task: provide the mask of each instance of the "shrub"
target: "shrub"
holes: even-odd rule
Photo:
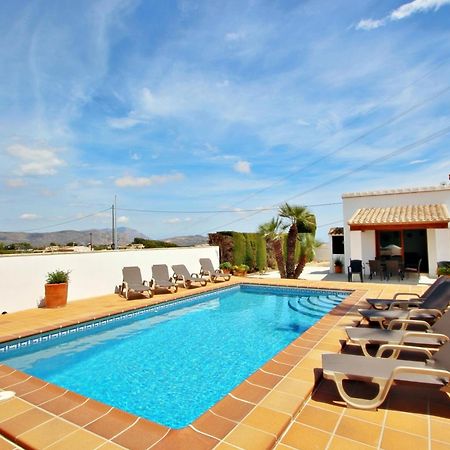
[[[70,271],[56,270],[47,274],[46,283],[49,284],[58,284],[67,283],[69,280],[69,275]]]
[[[227,261],[224,261],[226,262],[221,263],[219,267],[222,269],[227,270],[232,270],[233,267],[231,263]]]
[[[233,271],[236,272],[240,273],[247,272],[249,270],[249,266],[245,264],[239,264],[241,265],[237,265],[233,266]]]
[[[334,261],[334,265],[337,267],[343,267],[343,263],[342,259],[338,257]]]
[[[437,269],[437,274],[438,276],[445,275],[450,275],[450,263],[446,262],[444,263],[440,263],[440,264]]]

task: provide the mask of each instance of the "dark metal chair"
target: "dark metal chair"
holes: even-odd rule
[[[401,269],[400,264],[398,260],[387,260],[385,264],[386,266],[385,274],[387,280],[394,276],[398,276],[398,279],[401,280],[403,279],[403,273]]]
[[[404,272],[407,277],[410,273],[416,273],[418,278],[420,278],[420,268],[422,260],[423,259],[419,259],[416,267],[412,266],[413,265],[404,267]]]
[[[349,282],[353,281],[353,275],[355,274],[359,274],[361,282],[363,282],[363,277],[364,265],[362,261],[360,260],[350,260],[350,264],[347,269],[348,273],[348,280]]]
[[[372,279],[374,275],[375,275],[379,276],[381,281],[383,278],[383,269],[380,260],[369,260],[369,268],[370,272],[369,275],[369,279]]]

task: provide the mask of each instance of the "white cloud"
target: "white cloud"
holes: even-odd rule
[[[310,124],[310,123],[302,119],[297,119],[296,123],[299,125],[304,126],[309,126]]]
[[[126,216],[120,216],[118,217],[117,218],[117,223],[123,223],[121,224],[127,223],[129,222],[129,218]]]
[[[108,124],[111,128],[120,129],[125,129],[133,127],[143,122],[141,119],[135,118],[128,116],[127,117],[117,118],[108,118],[107,120]]]
[[[141,155],[136,152],[132,152],[130,155],[130,158],[133,160],[137,161],[141,159]]]
[[[389,13],[384,19],[363,19],[356,25],[355,29],[370,30],[375,29],[385,25],[389,21],[396,21],[404,19],[414,14],[426,12],[432,10],[436,11],[445,5],[450,5],[450,0],[415,0],[405,3]]]
[[[391,13],[389,17],[393,20],[400,20],[410,16],[416,13],[429,11],[430,10],[437,10],[441,7],[447,4],[450,4],[450,0],[413,0],[413,1],[402,5],[393,11]]]
[[[245,33],[239,32],[230,32],[225,34],[225,39],[228,42],[235,42],[241,40],[245,38]]]
[[[116,186],[121,187],[145,187],[160,184],[162,184],[173,181],[178,181],[184,178],[183,174],[179,173],[173,173],[175,174],[163,175],[155,175],[148,177],[140,177],[126,176],[116,179],[115,182]]]
[[[15,144],[7,147],[7,152],[12,156],[20,161],[18,168],[18,173],[21,175],[53,175],[57,172],[57,168],[66,165],[66,163],[55,155],[59,150],[52,148],[34,148],[19,144]]]
[[[428,159],[417,159],[419,160],[414,160],[409,163],[409,165],[413,165],[420,164],[424,163],[428,161]]]
[[[382,19],[378,20],[370,19],[363,19],[357,24],[356,29],[369,30],[375,29],[380,27],[384,25],[386,20]]]
[[[32,213],[23,213],[20,217],[20,219],[27,220],[34,220],[40,217],[36,214]]]
[[[24,180],[19,178],[10,178],[12,179],[7,179],[5,182],[6,186],[12,188],[17,188],[24,187],[26,184]]]
[[[233,167],[236,172],[241,173],[245,173],[247,174],[251,172],[251,167],[249,162],[247,161],[241,160],[237,162],[236,162]]]
[[[169,219],[168,219],[164,221],[164,223],[171,224],[177,224],[183,222],[190,222],[192,219],[189,217],[182,219],[178,217],[173,218]]]

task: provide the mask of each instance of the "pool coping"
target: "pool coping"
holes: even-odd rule
[[[346,325],[352,325],[359,319],[355,312],[355,306],[366,294],[366,289],[356,289],[349,283],[327,282],[309,282],[297,280],[266,280],[234,278],[228,283],[220,283],[220,287],[242,284],[268,285],[335,290],[353,290],[347,298],[256,371],[192,423],[183,429],[172,429],[87,398],[20,372],[5,365],[0,365],[0,388],[14,390],[18,395],[8,405],[18,410],[17,414],[7,420],[2,420],[2,409],[6,402],[0,403],[0,432],[17,444],[26,448],[70,448],[70,442],[91,442],[83,448],[117,448],[156,449],[186,447],[199,449],[224,448],[272,448],[310,395],[319,372],[321,353],[340,351],[340,339],[344,337],[342,328]],[[113,311],[103,315],[91,315],[84,320],[60,322],[55,328],[40,327],[40,332],[46,332],[82,322],[106,317],[122,312],[126,312],[193,295],[191,289],[159,299],[157,296],[138,306],[128,302],[121,303],[122,311]],[[217,285],[209,285],[207,289],[196,289],[196,294],[216,290]],[[23,429],[26,423],[30,423],[30,416],[34,426]],[[11,340],[2,335],[0,342]],[[36,334],[36,329],[32,329],[28,335]],[[9,334],[11,339],[20,337]]]

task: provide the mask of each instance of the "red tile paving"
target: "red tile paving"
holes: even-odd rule
[[[407,388],[394,388],[385,405],[375,412],[346,409],[330,382],[321,381],[311,397],[312,390],[320,372],[320,360],[322,352],[339,351],[344,334],[343,327],[355,324],[359,320],[355,304],[364,305],[363,296],[384,296],[405,290],[405,286],[330,282],[309,282],[297,280],[264,280],[246,279],[244,282],[325,289],[357,289],[335,309],[258,370],[189,426],[180,430],[170,429],[28,376],[0,364],[0,389],[15,389],[17,397],[0,403],[0,431],[8,440],[0,440],[0,448],[38,448],[67,449],[71,448],[190,449],[285,449],[392,448],[398,440],[413,448],[449,448],[450,410],[447,395],[428,392],[412,399]],[[180,289],[179,293],[129,301],[115,295],[70,303],[67,307],[54,310],[41,309],[11,314],[1,317],[0,341],[10,340],[12,336],[28,336],[39,330],[57,329],[70,324],[144,307],[191,294],[194,290]],[[194,289],[198,292],[242,282],[242,278],[233,278],[231,282]],[[422,292],[425,288],[408,286],[411,292]]]

